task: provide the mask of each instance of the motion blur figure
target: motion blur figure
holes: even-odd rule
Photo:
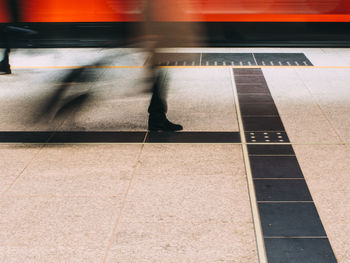
[[[167,88],[166,73],[157,67],[155,59],[155,54],[159,48],[182,46],[186,45],[197,46],[202,41],[203,33],[200,28],[195,28],[193,24],[176,23],[162,23],[162,21],[175,21],[180,19],[183,21],[191,21],[190,6],[190,0],[174,0],[170,1],[158,0],[144,0],[144,19],[143,28],[141,33],[144,37],[145,49],[149,57],[146,63],[147,74],[150,78],[152,82],[152,98],[148,109],[149,115],[148,126],[148,130],[153,131],[176,131],[184,129],[181,125],[170,122],[166,117],[167,109],[166,97],[167,95]]]
[[[117,9],[133,4],[137,5],[142,3],[143,20],[139,28],[130,30],[128,39],[118,43],[122,46],[129,45],[142,45],[148,56],[145,66],[146,74],[146,88],[152,95],[148,109],[149,116],[148,121],[148,130],[153,131],[178,131],[183,129],[182,125],[173,123],[167,119],[167,105],[166,101],[167,93],[167,71],[158,67],[155,59],[158,49],[168,47],[175,47],[187,45],[194,46],[198,46],[202,40],[201,28],[196,28],[186,23],[165,23],[161,22],[171,20],[190,21],[189,0],[173,0],[169,1],[159,0],[130,0],[130,2],[123,0],[114,0],[110,2]],[[105,65],[108,60],[104,61],[103,59],[95,65],[86,65],[80,68],[72,70],[63,78],[62,83],[50,97],[41,110],[39,115],[39,119],[51,116],[55,118],[59,115],[71,114],[71,110],[81,108],[81,104],[85,102],[89,97],[88,93],[79,94],[64,104],[67,91],[73,87],[73,84],[79,80],[86,81],[84,76],[88,75],[85,69],[87,67]]]
[[[2,60],[0,62],[0,73],[11,74],[11,67],[9,62],[9,58],[13,39],[17,35],[32,35],[38,32],[28,29],[22,28],[18,25],[21,21],[21,0],[5,0],[5,4],[6,12],[9,18],[9,24],[4,26],[1,31],[3,38],[5,46],[5,50],[4,51]]]
[[[16,26],[20,20],[19,9],[19,0],[5,0],[5,4],[9,18],[9,22],[10,26],[5,26],[2,30],[3,37],[5,45],[5,48],[2,61],[0,63],[0,72],[2,72],[6,74],[11,74],[11,68],[9,62],[9,58],[11,43],[10,44],[11,32],[11,26]]]

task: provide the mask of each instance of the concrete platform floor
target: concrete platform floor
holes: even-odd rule
[[[184,126],[184,136],[193,132],[217,136],[218,142],[182,141],[153,143],[146,140],[117,143],[104,142],[86,143],[72,140],[68,143],[52,143],[49,139],[33,143],[6,141],[6,137],[17,131],[26,131],[34,135],[41,131],[59,131],[78,132],[125,132],[131,136],[141,131],[147,139],[147,109],[150,98],[143,85],[145,77],[143,66],[147,56],[142,51],[133,49],[21,49],[12,51],[10,59],[13,75],[0,75],[0,249],[0,262],[46,262],[166,262],[313,263],[350,263],[349,223],[350,217],[350,49],[304,48],[204,48],[160,50],[169,53],[251,53],[303,53],[313,66],[291,65],[181,66],[167,67],[169,119]],[[72,83],[60,103],[88,91],[90,95],[83,105],[55,120],[52,114],[44,120],[37,117],[44,104],[73,68],[91,64],[102,59],[105,65],[85,71],[89,78]],[[308,226],[308,218],[292,209],[285,223],[281,212],[284,205],[315,206],[317,222],[303,231],[302,224]],[[268,132],[270,137],[283,132],[290,139],[282,142],[247,142],[249,136],[258,136],[259,132]],[[262,128],[270,118],[281,119],[282,128],[249,129],[259,121],[263,119]],[[242,139],[218,143],[221,135],[214,132],[239,134]],[[265,214],[269,205],[282,205],[272,217],[274,222],[269,222],[271,214]],[[266,91],[248,91],[250,80],[255,89],[261,87],[266,79]],[[291,241],[283,249],[272,242],[277,239],[282,243]],[[318,249],[333,252],[313,258]],[[274,163],[262,161],[265,157],[279,159]],[[292,218],[300,216],[300,224]],[[275,188],[276,178],[281,185]],[[326,245],[317,242],[330,240]],[[259,179],[261,171],[268,171]],[[313,208],[305,208],[308,214]],[[298,179],[302,185],[294,184]],[[291,182],[287,188],[282,185]]]

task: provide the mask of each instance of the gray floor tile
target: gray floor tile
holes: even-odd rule
[[[250,156],[250,160],[253,176],[255,178],[303,178],[303,175],[298,163],[296,157],[292,156]]]
[[[286,179],[282,180],[274,180],[262,179],[260,180],[254,180],[255,189],[257,197],[257,202],[264,201],[312,201],[312,199],[305,180],[290,180]]]
[[[326,234],[314,204],[312,203],[260,203],[258,204],[264,237],[313,237],[317,236],[324,237]]]
[[[334,255],[330,245],[328,239],[301,239],[303,238],[293,239],[284,238],[282,239],[265,239],[265,244],[269,263],[278,263],[282,262],[295,263],[336,263],[337,261]]]

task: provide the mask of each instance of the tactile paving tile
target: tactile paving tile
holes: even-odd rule
[[[38,132],[15,131],[3,131],[1,132],[0,133],[0,142],[3,143],[44,143],[49,141],[50,137],[52,137],[52,136],[54,132],[47,131],[47,132],[43,131],[43,132],[38,131]]]
[[[289,139],[286,133],[287,132],[246,132],[246,138],[247,142],[252,143],[289,143]]]
[[[241,112],[248,148],[250,165],[259,211],[268,262],[273,263],[287,262],[292,263],[336,263],[336,259],[328,240],[323,226],[304,177],[279,115],[271,94],[267,92],[261,93],[262,88],[268,92],[268,86],[263,75],[255,70],[255,76],[251,75],[253,70],[233,69]],[[292,56],[288,55],[278,62],[289,65],[294,58],[294,64],[298,65],[296,59],[306,59],[301,56]],[[262,53],[260,59],[282,59],[277,55],[264,57]],[[250,84],[249,89],[245,88],[246,83]],[[266,114],[273,114],[273,117],[267,117]],[[250,91],[260,91],[258,94]]]
[[[313,65],[309,59],[302,53],[156,53],[154,56],[155,65],[160,66],[311,66]],[[235,71],[235,75],[239,76],[242,75],[247,76],[260,75],[259,69],[250,69],[247,71]]]
[[[295,154],[292,146],[288,144],[250,144],[246,147],[248,147],[248,152],[250,156],[255,155],[264,155],[262,156],[271,155],[283,155],[288,156],[286,155],[294,156]]]
[[[204,66],[226,66],[224,65],[231,66],[252,66],[256,65],[256,63],[252,54],[253,53],[202,53],[201,65]]]
[[[258,64],[258,65],[265,66],[312,66],[313,64],[307,58],[303,53],[254,53],[255,58]]]
[[[255,179],[254,184],[258,203],[267,202],[278,201],[276,202],[285,201],[312,201],[311,195],[309,191],[306,183],[304,179],[297,180],[293,179],[265,179],[261,180]]]
[[[54,133],[53,134],[48,142],[53,143],[142,143],[146,135],[146,132],[106,132],[84,131],[59,131]]]
[[[158,66],[199,66],[200,64],[200,53],[156,53],[154,56],[154,63]]]
[[[205,143],[241,143],[239,132],[147,132],[112,132],[114,131],[107,132],[85,131],[59,131],[45,132],[30,131],[26,132],[0,132],[0,143],[144,143]]]
[[[234,74],[234,76],[251,76],[258,75],[262,76],[263,74],[262,70],[259,68],[233,68]]]
[[[269,263],[279,263],[283,262],[294,263],[338,263],[330,245],[328,238],[265,238],[265,246]]]
[[[259,117],[243,116],[242,121],[243,119],[243,124],[246,131],[253,132],[262,132],[260,131],[267,132],[281,132],[285,131],[285,129],[281,120],[279,116],[271,116],[273,117],[265,116]]]
[[[324,228],[322,224],[314,203],[306,203],[296,202],[294,203],[259,203],[258,205],[260,214],[262,229],[265,237],[294,237],[298,236],[303,237],[317,237],[315,236],[325,237],[326,235]]]
[[[247,104],[241,103],[240,108],[242,116],[278,116],[279,114],[276,107],[274,103],[253,103]]]
[[[239,132],[149,132],[146,139],[146,142],[155,143],[241,143]]]
[[[272,156],[250,156],[250,162],[252,173],[254,179],[272,179],[270,178],[279,179],[291,179],[289,178],[298,179],[304,179],[303,174],[297,160],[296,156],[282,156],[280,155],[276,156],[270,155]]]

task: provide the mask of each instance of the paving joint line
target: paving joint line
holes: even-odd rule
[[[104,263],[106,262],[108,258],[109,252],[112,246],[112,244],[116,237],[118,226],[119,225],[122,213],[126,205],[126,200],[136,175],[135,174],[140,164],[140,160],[145,144],[141,144],[140,150],[137,157],[135,166],[131,174],[130,182],[129,183],[123,198],[122,204],[113,227],[111,236],[109,239],[107,247],[104,255],[103,262]],[[144,139],[145,140],[146,136]]]

